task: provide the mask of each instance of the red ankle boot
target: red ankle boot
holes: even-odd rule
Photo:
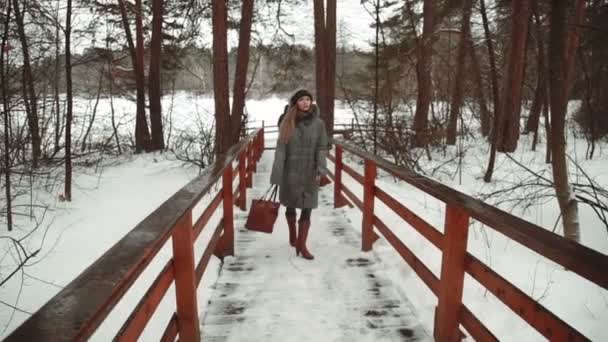
[[[297,256],[301,253],[303,258],[310,260],[314,259],[314,257],[308,250],[306,246],[306,242],[310,226],[310,221],[304,221],[299,223],[299,228],[298,239],[296,249]]]
[[[289,229],[289,242],[292,247],[297,247],[297,243],[296,222],[296,215],[289,215],[285,214]]]

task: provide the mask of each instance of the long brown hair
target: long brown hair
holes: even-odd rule
[[[287,144],[291,138],[295,129],[296,118],[298,111],[297,104],[290,106],[287,112],[280,125],[279,130],[279,142],[284,143],[282,144]]]

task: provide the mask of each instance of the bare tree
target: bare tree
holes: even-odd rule
[[[446,140],[446,144],[450,145],[454,145],[456,141],[457,124],[462,104],[462,95],[465,76],[465,59],[469,45],[468,41],[470,40],[470,21],[472,6],[472,0],[463,0],[462,19],[457,64],[456,78],[453,86],[452,95],[452,101],[450,107],[450,114]]]
[[[21,11],[18,0],[13,0],[13,4],[18,33],[22,48],[23,57],[24,79],[24,86],[28,90],[23,92],[28,95],[24,99],[26,105],[27,113],[28,122],[32,147],[32,162],[35,169],[38,164],[38,160],[41,155],[41,141],[38,121],[37,104],[37,98],[35,88],[35,83],[32,70],[29,46],[27,37],[25,31],[24,15]]]
[[[542,27],[537,8],[534,14],[536,31],[537,53],[537,83],[531,108],[524,132],[526,133],[531,132],[534,134],[534,138],[532,148],[532,150],[535,150],[538,134],[538,129],[542,107],[545,102],[547,91],[546,76],[547,72],[545,59],[546,59],[544,48],[544,35],[542,31]]]
[[[233,92],[233,97],[232,112],[230,117],[231,133],[231,144],[237,143],[239,139],[246,95],[246,88],[249,60],[251,37],[251,30],[253,18],[253,14],[254,0],[244,0],[242,5],[240,26],[239,41],[237,56],[237,61],[235,73],[235,78]]]
[[[576,241],[580,241],[580,232],[578,220],[578,205],[568,178],[568,167],[566,155],[565,124],[569,94],[569,75],[578,43],[579,27],[582,17],[580,12],[584,10],[584,0],[576,0],[576,15],[571,25],[568,31],[568,1],[552,0],[551,4],[550,37],[549,48],[552,52],[549,57],[550,96],[551,103],[552,169],[556,194],[561,212],[564,231],[564,237]]]
[[[133,66],[135,71],[136,91],[136,101],[137,105],[136,114],[135,141],[135,148],[138,153],[148,149],[150,138],[145,111],[145,90],[144,67],[144,49],[142,16],[141,12],[142,8],[141,4],[141,0],[136,0],[135,5],[136,27],[136,35],[137,47],[134,43],[133,40],[126,7],[124,0],[118,0],[118,3],[129,49]]]
[[[216,144],[216,154],[219,156],[227,152],[231,145],[230,126],[229,82],[228,71],[227,32],[227,10],[225,1],[221,0],[212,0],[213,49],[213,69],[214,91],[215,106],[216,134],[215,140]]]
[[[152,11],[153,15],[152,22],[152,32],[150,48],[150,55],[149,78],[148,82],[149,88],[150,115],[151,131],[151,140],[150,149],[153,150],[161,151],[165,148],[163,130],[162,114],[161,99],[162,95],[161,86],[161,72],[162,50],[163,18],[164,0],[152,0]]]
[[[72,29],[71,25],[72,7],[72,0],[67,0],[66,24],[65,31],[65,44],[66,92],[67,104],[65,136],[65,172],[64,195],[65,200],[71,201],[72,195],[72,162],[71,147],[72,143],[71,138],[71,134],[73,114],[73,101],[72,78],[71,45],[71,33]]]
[[[422,39],[418,40],[417,49],[417,67],[418,93],[413,128],[415,132],[414,145],[417,147],[422,147],[426,145],[428,138],[428,115],[432,91],[431,77],[432,61],[432,37],[434,28],[435,10],[435,1],[431,0],[424,0],[423,9],[423,28]]]
[[[327,0],[327,12],[323,0],[314,0],[314,16],[315,38],[315,64],[316,86],[318,102],[320,107],[322,117],[325,123],[327,132],[331,135],[333,131],[334,119],[334,109],[335,91],[336,57],[336,0]]]
[[[6,50],[9,31],[9,26],[11,14],[11,5],[10,1],[7,5],[1,44],[0,47],[0,74],[3,108],[4,130],[4,164],[5,186],[5,192],[7,204],[6,209],[8,231],[12,231],[13,224],[11,188],[11,176],[10,153],[10,134],[9,130],[10,120],[10,113],[8,94],[8,83],[4,68],[5,58],[5,50]]]
[[[503,82],[499,113],[498,118],[497,129],[494,136],[494,142],[499,152],[512,152],[516,150],[519,136],[521,104],[521,94],[523,83],[526,47],[526,40],[528,33],[528,26],[530,14],[530,1],[526,0],[514,0],[512,3],[512,30],[507,59],[507,67],[503,77]]]
[[[474,82],[475,84],[474,89],[477,100],[479,107],[480,112],[481,130],[482,136],[486,137],[490,134],[491,116],[487,106],[486,97],[484,91],[484,87],[479,59],[473,45],[473,40],[469,38],[468,43],[469,57],[471,61],[471,67],[473,72]]]

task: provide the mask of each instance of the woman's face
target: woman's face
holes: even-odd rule
[[[302,96],[304,97],[299,98],[297,102],[297,106],[299,111],[306,112],[310,109],[312,101],[310,97],[306,96]]]

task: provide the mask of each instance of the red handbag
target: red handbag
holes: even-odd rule
[[[246,221],[245,226],[249,230],[267,233],[272,233],[275,222],[277,218],[280,205],[276,200],[278,189],[278,185],[273,185],[268,190],[259,200],[253,200],[250,209],[249,214]]]

